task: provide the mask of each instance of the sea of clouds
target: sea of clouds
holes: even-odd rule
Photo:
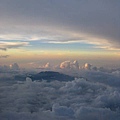
[[[86,64],[86,68],[74,70],[62,69],[61,71],[65,72],[75,76],[76,74],[76,78],[72,81],[65,82],[63,81],[54,81],[48,82],[44,80],[40,82],[41,81],[33,81],[29,78],[28,77],[22,81],[20,81],[14,78],[14,74],[15,75],[20,73],[21,76],[22,71],[17,71],[16,73],[16,69],[11,72],[4,73],[0,73],[0,87],[0,120],[120,120],[120,72],[118,69],[113,71],[109,71],[104,69],[104,71],[97,68],[98,69],[92,69],[90,65]],[[62,68],[65,65],[61,64]],[[6,79],[3,80],[4,76]],[[74,65],[76,64],[74,61]],[[68,65],[67,68],[69,68]]]

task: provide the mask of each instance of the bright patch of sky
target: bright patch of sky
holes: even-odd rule
[[[76,42],[78,43],[50,43],[38,41],[31,41],[30,43],[30,47],[29,45],[28,49],[41,50],[47,50],[45,49],[50,50],[57,50],[68,51],[72,51],[70,50],[75,51],[79,51],[77,52],[84,51],[96,51],[101,50],[99,48],[95,48],[95,45],[91,44],[83,43]]]

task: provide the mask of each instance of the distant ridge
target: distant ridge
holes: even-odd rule
[[[47,80],[49,82],[56,80],[61,81],[70,81],[74,80],[74,77],[67,75],[66,75],[62,73],[51,71],[43,71],[39,73],[31,76],[29,77],[34,81],[35,80],[39,80],[39,81],[43,80]]]

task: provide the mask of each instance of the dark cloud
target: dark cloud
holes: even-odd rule
[[[6,51],[8,49],[4,48],[0,48],[0,50]]]
[[[37,1],[29,0],[5,0],[1,0],[0,11],[1,21],[0,19],[1,29],[1,33],[11,33],[11,32],[24,34],[24,38],[26,38],[25,36],[32,32],[37,36],[48,33],[53,36],[55,36],[58,31],[56,30],[61,30],[58,34],[64,37],[69,35],[66,33],[69,31],[72,33],[78,33],[79,37],[74,35],[74,39],[78,38],[79,40],[81,37],[86,38],[91,38],[89,42],[95,42],[91,40],[93,38],[97,38],[101,39],[97,42],[104,46],[104,43],[108,44],[109,47],[120,48],[119,44],[120,40],[120,33],[119,35],[120,27],[120,12],[119,14],[120,8],[120,1],[104,0],[73,0],[65,0],[67,1],[62,0],[58,1],[59,0],[35,0]],[[60,33],[62,30],[63,34],[61,35]],[[11,26],[10,28],[7,26]],[[5,27],[2,26],[4,25]]]
[[[8,58],[10,56],[8,55],[0,55],[0,58]]]
[[[72,81],[64,82],[59,81],[55,81],[47,82],[44,80],[40,82],[37,81],[33,82],[30,78],[26,78],[26,81],[18,81],[16,78],[14,82],[8,78],[8,80],[4,81],[0,80],[0,99],[0,119],[8,119],[12,120],[15,119],[20,120],[21,118],[24,120],[41,120],[39,119],[46,120],[64,120],[87,120],[85,119],[91,120],[95,120],[93,119],[100,120],[106,120],[106,118],[110,120],[114,120],[112,119],[119,120],[120,118],[120,98],[119,87],[117,87],[112,84],[109,87],[109,83],[114,81],[115,85],[119,85],[120,81],[116,84],[116,77],[115,79],[111,81],[107,80],[102,83],[98,80],[101,73],[97,71],[97,75],[96,79],[89,81],[90,77],[90,75],[88,81],[82,78],[78,78]],[[107,74],[106,73],[106,77],[112,77]],[[6,76],[6,73],[1,76]],[[12,76],[13,72],[9,74]],[[93,74],[88,73],[92,76]],[[83,71],[86,72],[88,71]]]

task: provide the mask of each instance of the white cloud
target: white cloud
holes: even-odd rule
[[[62,69],[66,69],[71,70],[69,69],[74,70],[78,70],[79,69],[79,65],[78,61],[74,60],[76,61],[70,62],[72,61],[65,61],[60,64],[60,68]]]
[[[92,65],[88,63],[84,63],[86,64],[82,67],[85,69],[86,69],[90,70]]]
[[[0,48],[1,50],[5,50],[6,51],[8,49],[20,48],[21,47],[26,46],[30,43],[26,42],[6,42],[0,41]]]
[[[50,63],[48,63],[43,67],[48,68],[50,68],[51,67]]]
[[[70,66],[71,62],[69,61],[65,61],[61,63],[60,66],[61,69],[70,69],[71,68],[71,64]]]
[[[49,62],[45,64],[46,65],[40,66],[38,68],[38,69],[51,70],[53,69],[53,65],[52,67],[51,64]]]

